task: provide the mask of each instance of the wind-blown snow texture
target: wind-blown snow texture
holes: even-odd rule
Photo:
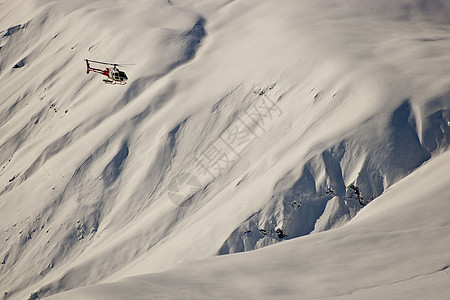
[[[346,225],[337,229],[296,239],[255,251],[206,259],[178,266],[162,273],[141,275],[110,283],[99,284],[57,295],[53,299],[231,299],[272,299],[276,298],[305,299],[448,299],[448,282],[450,275],[448,248],[450,241],[448,232],[450,223],[447,215],[440,212],[450,209],[447,171],[450,165],[450,153],[448,152],[428,163],[421,169],[397,183],[378,199],[370,204]],[[440,190],[429,198],[430,190]]]
[[[385,296],[400,282],[399,292],[412,288],[407,280],[448,270],[448,223],[444,222],[448,208],[448,148],[450,141],[450,42],[450,2],[412,0],[224,1],[100,1],[0,0],[0,291],[5,299],[41,298],[79,287],[151,273],[150,284],[163,288],[156,297],[184,296],[164,294],[164,288],[175,277],[204,268],[208,278],[249,275],[244,267],[240,271],[240,257],[255,266],[269,254],[291,257],[298,251],[300,256],[323,252],[326,258],[347,231],[359,231],[356,237],[338,245],[347,251],[354,241],[361,253],[370,252],[375,266],[386,267],[400,256],[394,251],[376,257],[377,241],[417,245],[417,252],[404,254],[412,268],[371,277],[357,258],[348,272],[339,255],[326,260],[332,276],[359,279],[351,289],[338,281],[325,292],[312,292],[304,297],[336,297],[371,286]],[[100,75],[85,72],[84,58],[128,64],[129,83],[124,86],[105,85]],[[268,294],[248,292],[247,297],[297,297],[302,289],[284,290],[269,284],[274,277],[261,275],[258,284],[274,288]],[[420,234],[436,229],[424,243],[413,243],[417,237],[406,226],[395,229],[396,221],[428,224]],[[433,180],[409,174],[431,159],[437,171],[422,171]],[[203,258],[255,249],[281,242],[261,251],[195,262]],[[433,242],[439,243],[428,267],[419,258]],[[300,279],[328,277],[319,263],[307,262],[316,271]],[[282,259],[279,278],[288,278],[296,269],[288,267],[291,259]],[[360,215],[375,215],[359,229],[357,220],[343,226],[361,210]],[[202,288],[205,298],[214,297],[214,283]],[[425,190],[408,193],[420,179]],[[139,286],[139,278],[129,286],[114,285],[120,290]],[[444,286],[438,284],[430,292],[441,296]],[[421,205],[411,219],[408,205]],[[196,286],[193,282],[177,280],[173,285]],[[248,272],[272,271],[272,264]],[[190,262],[169,272],[161,272],[184,262]],[[384,241],[382,231],[396,232]],[[393,193],[384,192],[401,179]],[[382,196],[385,210],[376,210]],[[309,279],[317,290],[321,280]],[[220,272],[220,266],[230,260],[230,266]],[[434,209],[434,196],[442,209]],[[200,283],[207,277],[196,275]],[[383,220],[384,227],[373,220]]]

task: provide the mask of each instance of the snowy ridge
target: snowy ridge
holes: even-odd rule
[[[220,251],[221,254],[254,249],[291,236],[296,237],[315,232],[326,230],[346,222],[352,217],[365,205],[383,193],[385,189],[429,159],[434,152],[439,153],[447,147],[450,140],[450,132],[445,121],[449,118],[449,108],[450,98],[447,96],[431,101],[430,106],[423,109],[427,113],[422,113],[420,121],[426,124],[419,139],[415,117],[409,101],[405,101],[385,121],[379,115],[368,121],[359,129],[343,140],[310,159],[305,165],[291,171],[281,178],[275,187],[272,200],[260,211],[248,219],[240,228],[236,230]],[[384,122],[385,129],[380,132],[373,132],[374,124]]]
[[[450,75],[448,5],[445,1],[376,1],[357,0],[333,1],[246,1],[134,1],[61,1],[27,0],[22,11],[13,0],[0,2],[0,254],[0,287],[5,299],[40,298],[98,282],[112,282],[126,277],[163,271],[178,264],[212,256],[256,249],[275,243],[323,231],[344,225],[366,206],[427,161],[447,154],[450,138]],[[85,73],[84,58],[136,64],[125,69],[131,80],[123,87],[103,85],[100,76]]]
[[[445,176],[450,161],[448,152],[437,158],[433,159],[411,175],[395,184],[377,200],[371,203],[349,223],[337,229],[296,239],[254,251],[210,258],[178,266],[170,270],[155,274],[147,274],[128,278],[110,283],[99,284],[63,293],[50,299],[133,299],[150,298],[173,299],[185,298],[204,299],[225,299],[234,298],[257,299],[272,299],[276,297],[286,299],[395,299],[406,297],[410,299],[445,299],[448,294],[448,286],[450,258],[446,250],[450,242],[448,231],[450,225],[448,219],[441,211],[449,208],[448,180]],[[431,191],[441,191],[430,197]]]

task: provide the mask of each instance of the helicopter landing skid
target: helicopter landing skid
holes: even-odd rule
[[[120,82],[107,79],[103,79],[103,81],[107,84],[116,85],[116,84],[120,85],[124,85],[127,83],[125,82]]]

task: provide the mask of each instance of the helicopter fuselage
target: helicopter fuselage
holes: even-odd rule
[[[102,69],[96,68],[91,67],[89,63],[90,61],[86,59],[87,70],[87,74],[89,74],[89,72],[93,72],[101,74],[109,78],[104,80],[105,83],[115,84],[119,84],[124,85],[128,79],[126,73],[118,69],[114,63],[112,67],[107,67],[106,69]],[[104,64],[108,64],[106,63],[101,63]],[[102,62],[97,62],[100,63]]]

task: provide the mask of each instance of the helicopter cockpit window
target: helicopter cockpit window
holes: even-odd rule
[[[121,71],[119,71],[119,74],[122,79],[128,79],[125,73]]]

